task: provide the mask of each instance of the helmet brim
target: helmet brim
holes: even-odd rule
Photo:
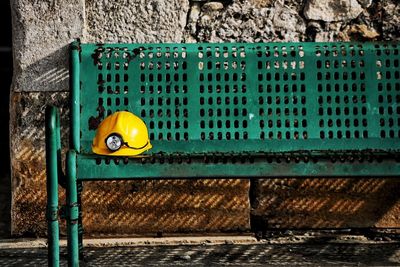
[[[108,149],[103,149],[92,145],[92,151],[96,154],[100,155],[113,156],[121,156],[134,157],[138,156],[148,150],[152,148],[152,146],[149,141],[147,145],[147,146],[141,149],[134,149],[126,147],[123,147],[118,150],[113,152]]]

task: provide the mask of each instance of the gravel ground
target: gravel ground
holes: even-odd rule
[[[292,236],[288,238],[273,238],[259,242],[253,242],[245,244],[227,239],[224,244],[219,244],[203,242],[198,244],[172,245],[139,245],[114,247],[94,246],[86,247],[84,252],[85,256],[80,266],[221,266],[347,266],[400,266],[400,242],[389,239],[385,241],[376,241],[358,236],[343,236],[339,237],[325,236],[317,236],[305,238],[304,236]],[[42,246],[23,248],[23,246],[4,246],[0,247],[0,266],[47,266],[47,249]],[[61,253],[61,265],[66,267],[66,249],[62,246]]]

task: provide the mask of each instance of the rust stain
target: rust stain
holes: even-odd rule
[[[104,118],[104,116],[105,110],[103,106],[99,106],[97,109],[99,115],[96,117],[92,116],[90,117],[88,122],[89,128],[89,130],[97,130],[98,127],[101,122]]]

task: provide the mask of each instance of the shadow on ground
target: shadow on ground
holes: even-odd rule
[[[85,266],[203,266],[297,266],[317,266],[400,266],[400,242],[386,242],[366,244],[350,243],[325,243],[313,242],[311,243],[283,244],[250,244],[202,245],[167,246],[145,246],[110,248],[86,248],[84,261],[80,265]],[[6,249],[0,250],[0,266],[41,266],[47,264],[47,251],[43,248],[35,249]],[[67,265],[65,248],[61,253],[61,266]]]

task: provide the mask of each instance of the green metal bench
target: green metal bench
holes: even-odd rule
[[[66,214],[68,235],[68,258],[70,266],[77,266],[82,245],[82,233],[79,192],[83,181],[121,179],[207,178],[298,177],[378,177],[399,176],[400,172],[400,45],[392,43],[277,43],[243,44],[236,43],[204,44],[83,44],[76,42],[70,46],[71,116],[71,141],[66,163],[66,174],[61,173],[59,116],[56,107],[48,107],[46,119],[48,205],[47,212],[49,235],[49,263],[55,267],[59,262],[58,197],[57,190],[59,183],[66,188],[67,196]],[[153,148],[143,158],[117,158],[94,155],[91,151],[91,144],[99,123],[108,115],[119,110],[128,110],[143,118],[148,127]]]

